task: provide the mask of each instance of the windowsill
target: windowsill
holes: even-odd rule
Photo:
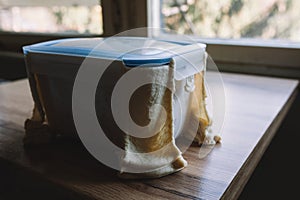
[[[211,39],[188,35],[179,35],[164,33],[159,29],[150,29],[148,34],[152,37],[168,40],[193,42],[200,42],[207,45],[207,51],[217,65],[220,71],[227,72],[241,73],[259,75],[300,79],[300,43],[284,42],[279,43],[268,41],[249,39]]]
[[[85,34],[55,33],[28,33],[14,32],[10,32],[0,31],[0,50],[3,51],[21,52],[21,47],[25,45],[32,44],[44,41],[63,38],[86,37],[98,37],[102,35],[92,34]]]
[[[24,120],[30,116],[33,105],[31,98],[27,81],[23,80],[11,83],[0,85],[1,100],[0,105],[0,164],[4,171],[15,178],[9,181],[18,180],[18,186],[22,183],[37,193],[41,187],[41,196],[56,191],[57,195],[63,194],[72,195],[72,198],[103,199],[126,198],[138,199],[163,197],[168,199],[183,198],[217,199],[221,198],[226,199],[237,198],[257,164],[289,109],[297,92],[297,81],[281,79],[223,73],[226,100],[226,117],[222,133],[222,143],[216,146],[203,160],[198,157],[202,155],[211,147],[191,146],[184,156],[190,164],[183,171],[158,179],[125,181],[118,179],[115,171],[109,169],[94,160],[78,143],[66,142],[61,142],[38,148],[23,150],[22,141],[24,132],[23,127]],[[207,72],[207,78],[213,78],[214,74]],[[23,176],[18,176],[14,174],[23,174]]]
[[[189,40],[193,39],[193,40],[201,42],[210,45],[242,46],[249,47],[253,47],[272,48],[277,48],[296,49],[300,49],[300,41],[298,42],[294,42],[289,40],[271,39],[267,40],[267,39],[245,38],[236,39],[224,38],[210,38],[202,37],[191,35],[178,35],[166,32],[160,32],[154,36],[162,37],[167,39],[174,38],[174,39],[178,38],[183,39],[185,38]],[[149,34],[152,35],[151,31]]]

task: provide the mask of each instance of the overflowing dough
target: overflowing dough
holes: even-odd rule
[[[138,138],[128,135],[125,136],[125,155],[122,161],[122,170],[119,175],[124,178],[131,178],[160,177],[180,170],[187,166],[187,161],[183,158],[182,153],[176,145],[174,134],[174,110],[180,108],[174,108],[174,96],[175,90],[171,91],[160,85],[153,84],[151,87],[151,94],[149,99],[155,99],[155,101],[148,101],[147,106],[149,115],[154,113],[149,111],[153,104],[159,103],[165,109],[167,114],[164,125],[153,137],[147,138]],[[192,121],[187,123],[197,123],[197,130],[186,128],[182,131],[181,135],[199,144],[214,144],[220,141],[220,138],[214,137],[207,137],[211,122],[206,109],[206,105],[205,101],[206,95],[204,83],[204,72],[202,72],[194,75],[194,82],[195,86],[190,95],[190,99],[191,105],[183,105],[189,107],[188,114]],[[168,66],[166,69],[152,69],[157,70],[160,78],[169,79],[168,82],[172,82],[171,87],[175,88],[176,81],[174,79],[174,70],[172,66]],[[159,122],[161,114],[159,109],[154,117],[148,117]],[[127,171],[133,171],[134,168],[138,169],[136,171],[144,170],[144,173],[127,173]],[[153,80],[154,84],[157,80],[154,74]],[[139,95],[143,97],[148,95]],[[136,113],[137,116],[140,113]],[[196,133],[192,131],[198,131]]]
[[[176,145],[174,135],[173,104],[173,91],[175,87],[174,78],[174,68],[167,65],[165,66],[150,69],[148,68],[142,69],[148,71],[147,74],[151,75],[152,83],[146,86],[141,90],[138,90],[136,95],[133,95],[133,98],[137,98],[135,105],[136,108],[142,103],[141,107],[146,107],[146,114],[142,117],[137,109],[135,113],[133,106],[131,110],[131,117],[134,119],[139,119],[139,124],[145,124],[151,121],[151,124],[158,125],[156,128],[150,127],[154,130],[158,130],[158,132],[153,134],[153,136],[146,138],[139,138],[127,134],[125,137],[125,154],[121,164],[122,164],[121,169],[120,176],[125,178],[150,177],[160,177],[175,172],[184,168],[187,164]],[[129,171],[138,171],[136,172],[144,171],[141,173],[126,173]],[[163,112],[166,116],[162,118]],[[162,105],[156,108],[155,105]]]
[[[174,74],[175,68],[171,65],[167,65],[160,67],[153,67],[150,74],[154,84],[149,84],[142,90],[140,90],[140,94],[136,94],[136,99],[130,113],[132,119],[141,125],[145,125],[150,122],[158,125],[158,132],[154,133],[152,137],[142,138],[136,137],[129,134],[122,133],[118,134],[116,140],[120,147],[124,149],[125,153],[120,159],[120,171],[119,176],[123,178],[154,178],[164,176],[178,171],[187,166],[187,161],[183,158],[182,153],[176,144],[174,125],[174,97],[176,82],[174,78]],[[206,143],[211,144],[221,141],[219,137],[207,137],[211,121],[207,113],[205,100],[206,96],[204,81],[204,71],[193,76],[195,86],[191,92],[191,96],[189,108],[192,117],[191,122],[197,124],[197,129],[193,131],[186,130],[181,133],[184,137],[191,139],[200,144]],[[35,107],[32,119],[26,121],[26,131],[25,142],[29,144],[38,142],[39,133],[43,135],[51,130],[47,128],[47,109],[43,102],[47,100],[42,98],[39,83],[35,76],[34,82],[31,86],[32,91],[35,102]],[[108,130],[115,130],[109,127],[115,125],[109,121],[112,117],[108,109],[110,105],[101,101],[104,112],[103,119],[109,120],[104,124],[108,124]],[[162,80],[168,85],[168,88],[157,83]],[[165,117],[163,123],[161,117],[164,113]],[[140,112],[142,107],[146,108],[144,112]],[[55,131],[55,126],[50,128]],[[112,94],[107,94],[104,98]],[[154,105],[160,105],[158,108]],[[48,119],[51,125],[50,119]],[[47,136],[46,138],[52,138]]]

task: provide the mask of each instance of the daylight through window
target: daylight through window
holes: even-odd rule
[[[219,38],[234,39],[245,38],[268,39],[273,39],[300,42],[300,14],[299,10],[300,6],[300,1],[296,0],[217,0],[162,0],[161,11],[162,22],[161,23],[164,27],[176,31],[181,34],[194,34],[204,38]]]
[[[53,33],[88,34],[100,34],[103,32],[102,19],[102,9],[98,0],[90,0],[86,4],[83,0],[81,4],[77,4],[76,1],[64,1],[60,2],[56,0],[52,2],[35,1],[33,0],[28,2],[28,5],[17,0],[10,2],[0,0],[0,31],[19,32]]]

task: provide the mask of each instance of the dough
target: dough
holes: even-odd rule
[[[173,103],[174,99],[173,97],[174,93],[169,90],[164,89],[164,87],[156,85],[152,85],[150,98],[155,97],[155,102],[149,101],[146,107],[150,108],[155,103],[159,103],[166,109],[167,113],[165,124],[155,136],[148,138],[138,138],[127,135],[125,137],[125,149],[126,153],[122,161],[122,169],[119,175],[123,178],[155,178],[179,171],[180,170],[187,166],[187,161],[183,158],[182,154],[176,145],[174,135]],[[205,100],[206,96],[204,81],[204,72],[199,73],[194,75],[194,80],[195,87],[193,91],[190,108],[192,117],[194,122],[198,123],[198,129],[196,134],[188,131],[188,129],[183,131],[184,136],[200,144],[214,144],[220,141],[220,138],[214,137],[216,138],[206,137],[211,123],[211,121],[207,113]],[[171,66],[165,69],[154,69],[159,71],[158,73],[160,78],[171,79],[174,88],[175,86],[175,81],[173,77],[174,71],[173,67]],[[126,173],[127,169],[133,170],[135,167],[138,171],[144,168],[145,172],[141,173]],[[160,114],[158,110],[156,114],[152,119],[160,120]],[[161,74],[166,74],[163,78]],[[148,95],[139,95],[143,97]],[[155,82],[155,77],[153,79]]]
[[[151,120],[153,124],[163,124],[158,128],[158,132],[153,134],[153,136],[145,138],[140,138],[121,132],[114,127],[115,123],[111,123],[112,119],[109,101],[107,97],[111,96],[111,92],[115,83],[111,83],[109,87],[104,86],[107,91],[101,93],[99,99],[103,98],[99,109],[105,113],[99,118],[106,119],[103,123],[108,131],[107,135],[113,134],[111,139],[119,146],[125,150],[125,154],[121,158],[120,162],[121,168],[119,176],[123,178],[155,178],[167,175],[178,171],[187,166],[187,161],[183,158],[182,153],[176,145],[174,134],[174,91],[171,89],[175,89],[174,68],[171,63],[170,65],[148,68],[150,76],[153,80],[153,84],[148,84],[133,96],[135,96],[131,101],[130,111],[131,117],[139,126],[147,125]],[[190,108],[192,115],[192,123],[199,124],[197,134],[187,131],[184,132],[184,136],[191,139],[200,144],[204,143],[213,144],[220,141],[220,137],[207,137],[208,131],[211,124],[211,121],[207,113],[205,101],[206,95],[204,84],[204,79],[205,71],[194,75],[194,81],[195,87],[192,92],[192,96]],[[42,97],[43,91],[42,83],[40,86],[38,77],[32,76],[32,80],[31,88],[35,102],[35,107],[32,119],[26,121],[26,135],[24,141],[28,144],[34,144],[38,143],[38,137],[42,137],[42,142],[45,143],[45,140],[50,139],[50,130],[55,130],[55,127],[47,128],[48,124],[47,119],[51,125],[51,118],[47,118],[47,109],[45,109],[45,101],[48,100]],[[115,69],[120,76],[129,70],[123,66],[118,66]],[[162,80],[170,85],[170,89],[155,83]],[[161,123],[163,112],[165,113],[165,121]],[[70,130],[74,129],[73,125],[68,124],[64,129],[70,126]],[[108,81],[110,76],[104,76]],[[71,97],[66,97],[69,102]],[[65,112],[71,112],[71,110],[66,110]],[[55,113],[51,113],[52,118]],[[56,112],[57,117],[60,114]],[[136,173],[127,173],[129,172],[138,172]],[[115,82],[119,81],[116,78]],[[155,106],[160,104],[160,107]]]

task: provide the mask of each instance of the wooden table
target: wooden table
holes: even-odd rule
[[[213,199],[236,199],[239,195],[289,109],[296,95],[298,81],[290,80],[252,76],[228,74],[223,73],[226,98],[226,119],[222,134],[222,144],[215,146],[212,152],[205,158],[199,160],[199,147],[192,145],[184,155],[189,164],[187,168],[182,171],[162,178],[151,180],[120,180],[115,175],[115,171],[104,166],[90,156],[79,142],[61,141],[49,145],[23,150],[22,139],[24,134],[23,125],[24,120],[30,116],[33,104],[31,98],[27,81],[23,80],[10,83],[4,83],[0,85],[0,167],[7,171],[8,179],[13,179],[15,184],[21,183],[28,188],[37,188],[46,197],[54,193],[63,194],[72,198],[103,199]]]

